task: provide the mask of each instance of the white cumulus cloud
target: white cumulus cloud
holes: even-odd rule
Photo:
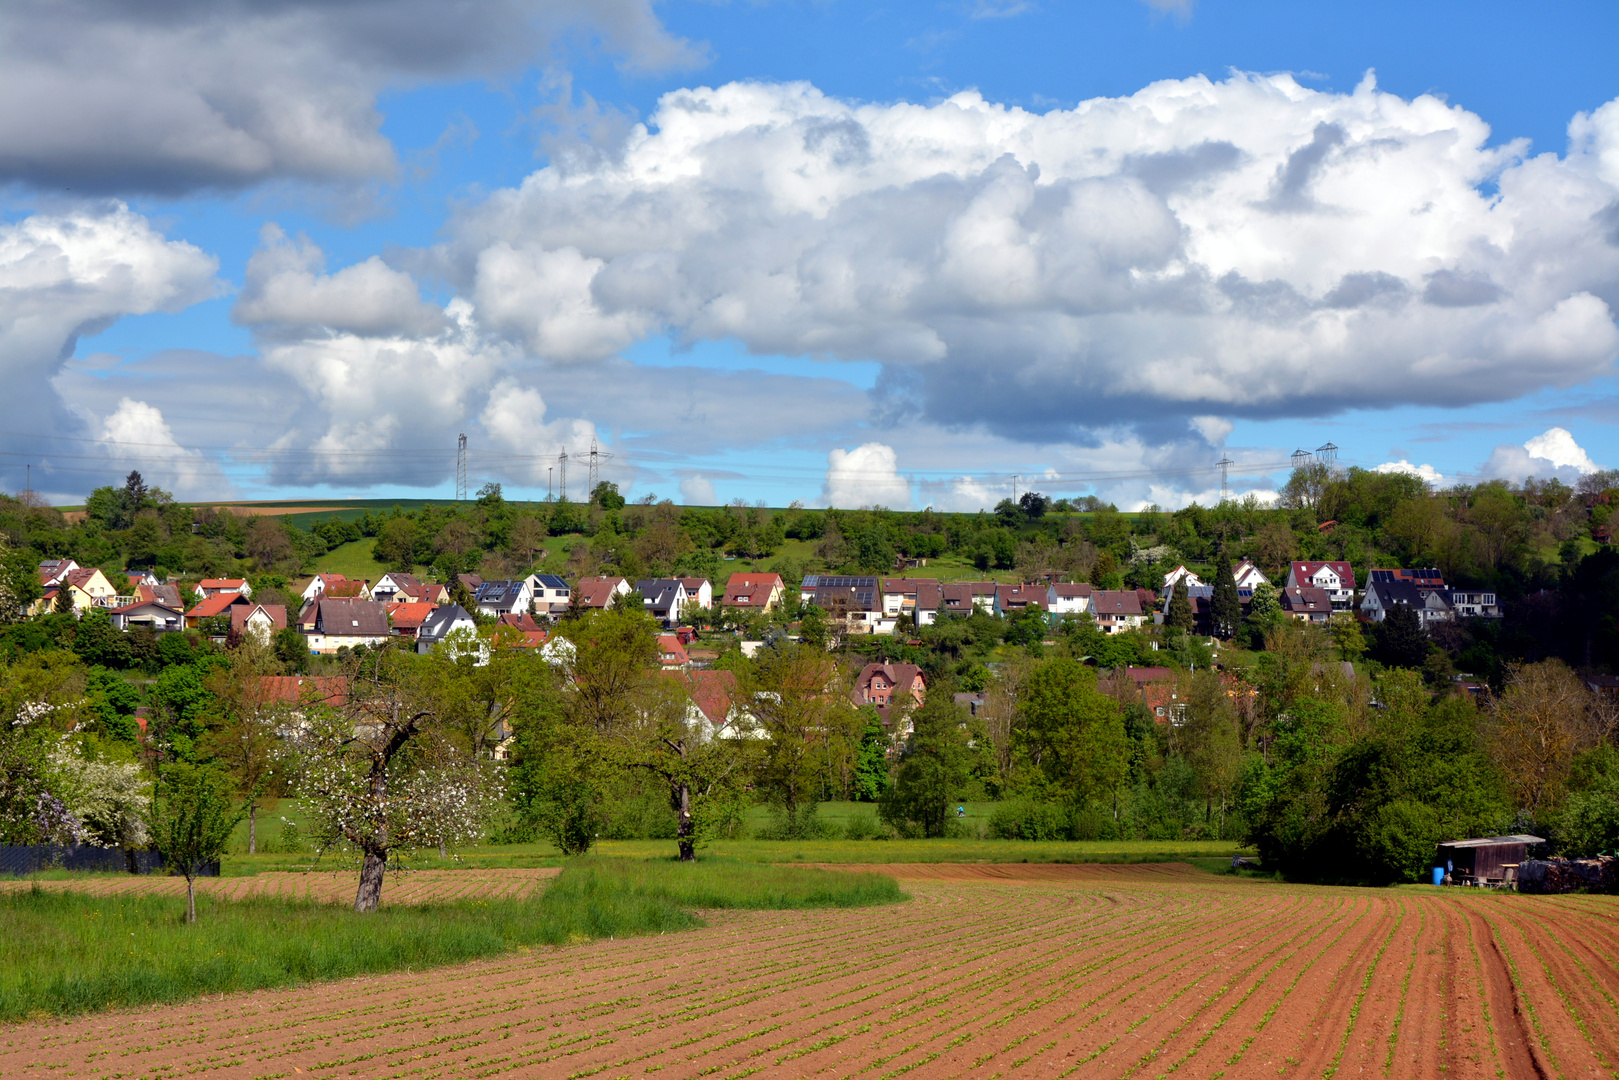
[[[1523,445],[1503,444],[1496,447],[1482,469],[1485,475],[1515,481],[1530,477],[1545,479],[1558,478],[1569,484],[1600,468],[1578,444],[1570,431],[1560,427],[1552,427],[1542,434],[1526,441]]]
[[[1419,477],[1431,485],[1438,486],[1443,484],[1445,477],[1429,464],[1415,465],[1404,459],[1393,462],[1385,462],[1374,467],[1372,471],[1380,473],[1401,473]]]
[[[184,448],[179,444],[160,410],[144,402],[124,397],[114,412],[100,421],[100,441],[109,457],[119,470],[139,469],[148,485],[161,487],[181,498],[221,498],[231,494],[231,486],[216,463],[208,460],[197,451]]]
[[[892,447],[871,441],[852,450],[835,449],[829,454],[827,472],[821,500],[828,507],[849,508],[881,506],[893,509],[909,509],[912,499],[910,482],[897,473],[897,457]]]
[[[716,506],[719,501],[714,484],[708,479],[699,474],[693,474],[682,479],[679,484],[679,491],[684,505]]]
[[[181,309],[215,294],[217,261],[189,243],[165,239],[144,217],[118,205],[59,214],[37,214],[0,226],[0,428],[11,434],[8,443],[26,434],[55,434],[78,426],[57,395],[52,383],[82,336],[98,333],[122,316]],[[20,469],[6,467],[10,487],[21,488]],[[49,451],[36,455],[35,463],[50,471]],[[79,481],[63,479],[67,490]],[[33,479],[40,486],[39,467]]]
[[[476,303],[487,327],[552,360],[590,360],[656,327],[687,341],[734,338],[754,352],[883,362],[884,407],[952,427],[981,426],[1027,442],[1082,440],[1099,425],[1194,422],[1210,442],[1232,415],[1284,415],[1421,400],[1451,406],[1508,398],[1604,373],[1619,353],[1619,218],[1603,228],[1619,198],[1611,164],[1616,111],[1611,103],[1572,124],[1569,154],[1525,157],[1523,144],[1492,145],[1484,120],[1431,94],[1408,100],[1379,91],[1370,75],[1349,94],[1310,90],[1284,75],[1158,81],[1134,94],[1037,114],[963,93],[934,104],[862,104],[833,98],[807,84],[739,83],[667,93],[650,119],[595,155],[572,155],[460,214],[437,257],[445,275]]]

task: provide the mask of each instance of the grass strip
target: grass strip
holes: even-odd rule
[[[381,972],[443,966],[537,946],[677,931],[703,925],[692,909],[785,909],[859,906],[905,899],[896,882],[887,876],[706,860],[696,864],[618,859],[583,859],[570,864],[542,894],[527,899],[388,906],[364,916],[339,905],[264,897],[234,901],[199,895],[199,921],[188,926],[175,899],[143,895],[101,895],[36,888],[0,896],[0,1022],[176,1001],[207,994],[291,986]]]

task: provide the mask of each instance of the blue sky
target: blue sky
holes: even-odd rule
[[[0,443],[7,487],[21,488],[23,462],[52,499],[71,501],[133,466],[188,497],[435,496],[452,492],[454,435],[468,431],[475,479],[542,496],[559,452],[602,446],[608,474],[634,495],[976,508],[1022,486],[1174,506],[1218,491],[1213,462],[1232,457],[1237,491],[1273,488],[1288,452],[1333,441],[1344,464],[1426,466],[1439,483],[1618,467],[1619,121],[1615,5],[1151,3],[568,3],[504,0],[454,24],[430,4],[177,4],[161,18],[118,0],[38,1],[0,11],[0,51],[16,49],[0,99],[6,237],[1,238]]]

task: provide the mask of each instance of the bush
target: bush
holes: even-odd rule
[[[862,840],[875,839],[887,834],[871,810],[860,810],[851,815],[844,826],[844,838],[850,840]]]
[[[1068,808],[1054,803],[1030,799],[1018,799],[999,804],[991,814],[988,831],[990,838],[1043,841],[1072,839],[1072,820]]]

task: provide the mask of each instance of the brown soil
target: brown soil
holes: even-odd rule
[[[880,868],[903,878],[912,901],[888,907],[797,912],[707,913],[708,927],[676,935],[550,948],[438,971],[400,974],[10,1028],[0,1039],[0,1075],[295,1077],[669,1077],[984,1078],[1294,1076],[1462,1077],[1612,1074],[1619,1041],[1619,900],[1426,891],[1317,888],[1211,877],[1186,866],[905,865]],[[437,889],[521,891],[535,887],[538,871],[452,871],[393,878],[387,895],[395,902]],[[216,888],[280,889],[278,874],[212,884]]]

